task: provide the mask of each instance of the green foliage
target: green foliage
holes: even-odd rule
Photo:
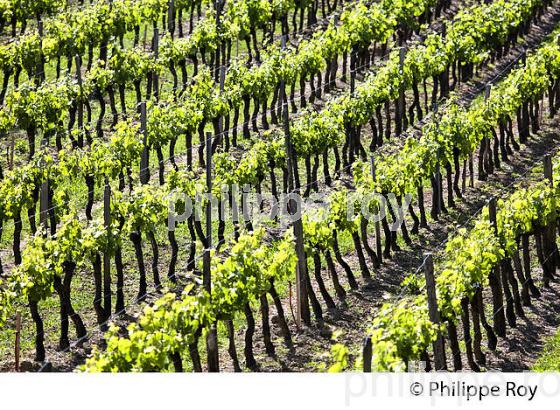
[[[343,371],[349,366],[348,359],[349,352],[347,347],[339,343],[335,343],[331,348],[331,353],[333,364],[328,370],[329,373],[339,373]]]
[[[429,319],[427,301],[421,296],[414,299],[405,299],[394,305],[388,304],[384,305],[374,320],[370,331],[373,349],[373,355],[372,359],[373,367],[376,371],[406,371],[406,363],[419,357],[422,351],[426,349],[435,338],[438,330]]]
[[[297,260],[292,237],[288,235],[270,247],[264,240],[264,230],[260,229],[252,233],[243,234],[232,245],[226,258],[219,263],[213,258],[212,274],[213,284],[211,299],[204,290],[193,295],[193,286],[187,286],[178,300],[174,294],[168,294],[157,300],[153,307],[146,307],[137,323],[129,325],[126,336],[119,336],[119,329],[113,326],[106,335],[107,349],[103,352],[95,350],[81,370],[91,372],[148,371],[164,371],[170,368],[172,354],[184,352],[193,341],[197,332],[206,328],[217,319],[231,318],[237,312],[242,310],[246,304],[256,299],[268,290],[271,278],[282,282],[293,274]]]
[[[30,240],[22,252],[22,263],[16,267],[9,277],[10,288],[15,290],[22,297],[38,302],[46,299],[53,293],[54,276],[63,277],[63,263],[72,262],[79,266],[92,258],[98,250],[102,236],[102,230],[84,226],[79,220],[76,213],[70,213],[63,218],[55,236],[45,238],[44,233],[41,229]]]
[[[470,230],[462,229],[448,241],[444,253],[435,267],[438,308],[444,321],[457,321],[461,315],[461,300],[465,298],[471,299],[477,289],[487,287],[489,275],[502,259],[509,256],[518,249],[518,241],[521,235],[533,233],[537,227],[543,227],[556,220],[557,210],[557,201],[560,195],[560,190],[551,188],[548,181],[543,181],[515,192],[506,199],[498,201],[497,222],[497,231],[489,220],[488,208],[485,208]],[[421,353],[427,349],[436,336],[436,331],[429,320],[425,295],[413,298],[407,297],[393,305],[385,305],[374,320],[371,330],[373,346],[373,361],[378,371],[392,371],[405,370],[404,364],[412,360],[419,359]],[[554,178],[558,179],[559,161],[557,157],[554,161]],[[545,358],[537,368],[545,370],[549,359]],[[414,278],[408,278],[406,284],[414,282]],[[555,354],[553,348],[551,355]]]
[[[514,115],[521,104],[545,92],[552,78],[557,75],[560,50],[555,34],[551,39],[528,57],[525,65],[514,70],[494,88],[488,101],[477,100],[467,109],[461,108],[452,101],[441,121],[429,123],[424,126],[422,137],[417,142],[408,140],[399,156],[387,155],[377,161],[377,184],[389,192],[410,193],[435,169],[436,160],[443,165],[452,159],[452,148],[456,146],[464,159],[474,151],[484,137],[491,137],[492,128],[507,116]],[[511,256],[517,249],[519,237],[524,234],[530,234],[537,228],[546,226],[557,218],[557,208],[558,188],[552,189],[546,180],[521,190],[498,202],[497,231],[490,222],[486,208],[469,231],[462,229],[448,242],[443,256],[436,266],[436,288],[439,309],[444,320],[457,321],[461,313],[461,299],[472,297],[476,289],[487,286],[489,273],[503,258]],[[402,370],[407,361],[418,359],[421,352],[434,340],[435,332],[429,328],[425,298],[419,297],[413,299],[407,298],[395,305],[387,305],[374,320],[372,331],[373,359],[378,370]],[[377,186],[367,175],[365,163],[355,166],[357,183],[365,190]],[[553,180],[560,183],[558,159],[553,162]]]
[[[209,305],[208,295],[203,292],[194,296],[190,295],[192,289],[192,285],[184,289],[181,298],[177,300],[174,294],[169,293],[157,300],[153,305],[145,308],[137,323],[130,324],[127,329],[128,337],[119,337],[119,328],[113,325],[106,334],[107,347],[104,353],[95,349],[92,355],[81,368],[82,371],[93,372],[131,372],[164,371],[169,369],[171,361],[171,354],[187,350],[189,343],[193,342],[195,332],[201,327],[207,326],[214,320]]]
[[[124,232],[154,232],[158,226],[166,222],[168,218],[167,197],[167,191],[163,188],[158,188],[151,185],[142,185],[134,188],[134,190],[128,194],[115,193],[115,200],[111,203],[116,214],[125,221]]]
[[[408,89],[412,84],[443,73],[453,61],[478,62],[481,56],[505,42],[509,33],[527,19],[540,4],[542,0],[512,0],[494,2],[488,5],[474,5],[447,24],[447,36],[431,34],[423,44],[415,45],[407,51],[402,69],[398,49],[391,52],[387,62],[358,85],[351,96],[349,92],[329,102],[319,115],[313,112],[302,115],[294,123],[293,128],[295,149],[304,154],[319,153],[334,142],[345,139],[345,125],[365,126],[384,102],[396,99],[401,88]],[[360,4],[342,15],[343,27],[335,34],[343,37],[346,29],[347,43],[339,42],[328,29],[325,35],[330,43],[341,44],[341,48],[333,47],[324,41],[316,48],[331,56],[347,50],[349,45],[364,46],[374,41],[381,42],[393,31],[396,22],[412,24],[413,20],[434,2],[430,1],[404,1],[383,1],[368,8]],[[442,127],[449,135],[440,136],[442,130],[424,127],[424,136],[420,146],[413,146],[410,150],[415,156],[447,158],[451,155],[451,142],[456,142],[463,156],[471,152],[480,140],[480,136],[490,130],[480,122],[486,119],[491,122],[493,118],[481,114],[467,119],[455,116],[443,121]],[[544,65],[545,61],[554,61],[552,57],[555,53],[548,50],[542,63],[524,71],[521,87],[510,87],[509,91],[516,96],[503,96],[505,91],[493,94],[492,100],[516,106],[515,102],[527,95],[536,95],[548,82],[546,74],[558,68]],[[410,178],[405,173],[391,192],[397,193]],[[382,23],[371,25],[371,21],[379,20],[375,11],[377,7],[390,12],[382,14]],[[433,169],[421,163],[420,169],[426,174]],[[412,168],[419,162],[410,158]],[[412,170],[416,174],[422,171]],[[378,29],[377,33],[369,31]]]

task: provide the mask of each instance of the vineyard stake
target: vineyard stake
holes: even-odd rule
[[[159,57],[159,30],[157,26],[154,28],[153,43],[153,47],[154,57],[156,61]],[[157,74],[157,70],[153,70],[153,94],[156,101],[159,101],[159,75]]]
[[[222,142],[224,138],[223,125],[223,115],[219,115],[217,123],[217,134],[214,139],[213,143],[210,147],[213,153]],[[225,66],[221,65],[219,69],[219,83],[220,95],[224,93],[225,77]]]
[[[44,230],[44,235],[47,235],[48,227],[48,218],[49,196],[49,182],[48,177],[42,182],[40,189],[40,223]],[[47,141],[43,138],[41,145],[43,150],[47,145]],[[45,166],[44,159],[41,159],[40,165],[43,169]]]
[[[103,253],[103,277],[104,295],[105,315],[106,319],[109,319],[111,312],[111,268],[110,263],[111,259],[108,249]],[[108,178],[105,176],[105,182],[103,207],[104,227],[107,233],[110,245],[111,233],[111,215],[110,211],[111,203],[111,189]]]
[[[405,128],[404,124],[405,110],[405,93],[404,84],[402,81],[399,87],[399,94],[396,114],[397,118],[397,127],[396,134],[399,135]],[[406,56],[406,47],[402,46],[399,51],[399,68],[402,73],[404,69],[404,64]]]
[[[544,164],[544,178],[549,180],[550,185],[552,188],[553,184],[553,171],[552,160],[550,154],[547,154],[544,158],[543,160]]]
[[[79,54],[76,54],[75,59],[76,69],[76,73],[78,84],[80,88],[80,92],[81,91],[82,85],[81,64],[81,58]]]
[[[21,313],[18,311],[16,314],[16,323],[15,344],[15,371],[18,372],[20,371],[20,350],[21,328]]]
[[[80,91],[80,98],[77,104],[77,118],[79,134],[78,137],[78,146],[83,147],[83,137],[82,133],[83,129],[83,118],[84,116],[83,103],[81,98],[83,93],[82,81],[81,64],[81,58],[79,54],[76,54],[75,58],[76,72],[77,79]]]
[[[146,47],[147,39],[147,24],[145,24],[144,27],[143,44],[144,49]]]
[[[42,19],[39,19],[37,23],[38,32],[39,36],[39,48],[40,52],[38,64],[37,68],[37,74],[35,77],[37,85],[42,83],[45,79],[45,73],[44,71],[45,59],[43,51],[43,27],[44,27]]]
[[[48,209],[48,180],[46,180],[41,184],[40,193],[40,224],[44,229],[46,234],[48,226],[47,225],[48,217],[47,219]]]
[[[367,335],[364,340],[363,345],[362,354],[363,360],[363,372],[366,373],[371,373],[372,369],[372,346],[371,335]]]
[[[547,269],[552,273],[556,271],[557,263],[557,255],[558,251],[556,245],[556,236],[555,223],[553,222],[545,225],[543,232],[543,248],[546,254],[547,255],[551,255],[546,258]],[[544,178],[548,181],[551,188],[553,188],[553,167],[551,155],[547,154],[544,158],[543,162],[544,170]],[[545,285],[549,283],[548,272],[545,276]]]
[[[436,195],[435,202],[436,207],[435,211],[435,215],[439,216],[442,210],[442,203],[443,189],[441,169],[439,159],[436,163],[435,173],[436,189],[437,192],[433,192],[433,195]],[[434,119],[436,134],[439,132],[438,103],[436,101],[433,108],[434,114]]]
[[[220,58],[226,57],[224,56],[221,57],[221,46],[216,47],[215,56],[216,61],[215,64],[215,69],[214,73],[215,77],[215,82],[218,83],[220,75],[220,65],[224,65],[220,63]],[[220,27],[221,23],[221,16],[224,4],[224,0],[215,0],[214,5],[215,10],[216,14],[216,27]]]
[[[483,162],[484,175],[487,175],[488,171],[487,173],[486,165],[490,159],[489,158],[490,154],[490,150],[489,150],[491,142],[489,138],[488,137],[484,137],[482,146],[483,152],[482,154]],[[492,85],[491,84],[487,84],[485,88],[485,92],[484,99],[486,104],[488,104],[488,101],[490,97]],[[479,172],[480,174],[480,169]]]
[[[212,237],[212,158],[212,133],[208,132],[206,135],[206,183],[208,196],[206,206],[206,229],[205,248],[203,258],[203,285],[208,295],[211,295],[211,259]],[[219,359],[217,337],[217,330],[216,323],[212,323],[206,337],[208,370],[210,372],[219,372]]]
[[[13,169],[14,156],[15,144],[15,135],[12,133],[11,132],[10,141],[9,161],[8,167],[10,171]]]
[[[437,189],[436,206],[436,215],[438,215],[439,216],[442,210],[442,194],[443,196],[442,189],[443,189],[442,182],[442,178],[441,169],[439,161],[436,164],[436,169],[435,173]]]
[[[174,2],[173,0],[169,0],[168,5],[168,30],[170,34],[172,39],[174,38],[175,25],[175,21],[174,16],[175,15],[174,8]]]
[[[210,249],[212,246],[212,210],[211,197],[210,197],[212,190],[212,154],[211,149],[208,149],[212,142],[212,133],[208,132],[206,134],[206,185],[208,196],[206,206],[206,232],[204,256],[203,275],[203,284],[207,292],[211,292],[210,258]]]
[[[148,183],[150,177],[149,168],[149,152],[147,144],[147,123],[146,102],[144,101],[140,103],[140,118],[141,122],[140,127],[140,132],[143,137],[143,149],[141,154],[140,165],[140,182],[144,185]]]
[[[506,337],[506,324],[505,320],[503,293],[499,271],[501,266],[498,263],[491,271],[489,275],[489,284],[492,290],[493,306],[494,330],[497,335],[501,337]],[[496,205],[496,198],[492,197],[488,203],[489,215],[489,222],[493,225],[496,236],[498,232],[497,228]]]
[[[469,186],[472,188],[474,188],[474,163],[473,154],[471,153],[469,157]]]
[[[380,220],[382,208],[382,204],[380,202],[378,211],[380,216],[376,220],[374,226],[375,226],[376,246],[376,250],[380,265],[382,262],[383,264],[382,246],[381,229],[380,224]],[[371,171],[372,179],[375,186],[376,176],[375,159],[373,155],[370,155]]]
[[[440,326],[440,316],[438,308],[436,290],[434,276],[434,267],[432,253],[427,253],[424,263],[424,273],[426,281],[426,289],[430,320],[436,327],[436,328]],[[444,344],[443,337],[440,330],[438,330],[436,339],[433,343],[435,369],[436,371],[443,370],[447,370]]]
[[[348,132],[348,158],[350,163],[353,163],[355,159],[355,154],[359,152],[357,138],[357,127],[350,125]],[[356,68],[357,56],[357,47],[355,44],[352,48],[350,55],[350,93],[353,97],[355,93]]]
[[[304,249],[303,232],[303,227],[301,218],[297,217],[293,223],[293,228],[296,239],[296,250],[298,261],[296,269],[296,325],[300,329],[302,320],[306,325],[311,325],[308,296],[305,277],[306,277],[307,262]],[[282,103],[283,107],[282,113],[287,157],[288,181],[288,193],[299,193],[299,186],[295,188],[295,175],[297,172],[297,164],[293,150],[289,129],[288,104],[284,78],[280,83]],[[286,37],[282,35],[282,49],[285,49],[286,41]],[[288,201],[288,212],[292,212],[292,201]]]

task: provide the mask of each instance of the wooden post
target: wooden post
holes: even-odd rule
[[[404,119],[405,117],[405,93],[404,84],[405,83],[401,82],[399,88],[399,93],[397,111],[397,119],[396,126],[397,124],[396,135],[400,134],[405,130],[406,126]],[[404,68],[404,64],[406,56],[406,47],[402,46],[399,51],[399,62],[400,72],[402,75]]]
[[[223,133],[224,135],[223,124],[223,116],[220,115],[218,119],[217,126],[217,134],[214,141],[212,145],[210,146],[213,152],[215,151],[217,147],[221,144],[224,138]],[[220,88],[220,94],[224,93],[225,75],[225,67],[221,65],[220,70],[220,80],[219,84]]]
[[[357,51],[357,47],[353,46],[351,51],[350,60],[350,91],[351,95],[354,95],[355,89],[356,69]]]
[[[107,248],[103,254],[103,278],[104,294],[103,296],[104,300],[105,320],[109,319],[111,315],[111,268],[110,264],[111,260],[109,251]],[[110,210],[111,204],[111,189],[108,178],[105,176],[105,183],[103,203],[103,208],[104,226],[109,239],[111,235],[111,214]]]
[[[296,250],[298,261],[296,271],[296,299],[297,303],[296,310],[296,323],[299,329],[302,320],[307,325],[311,324],[306,281],[307,267],[307,262],[304,249],[303,232],[303,226],[301,218],[297,218],[293,225],[294,233],[296,240]],[[289,128],[288,102],[285,87],[285,81],[281,78],[280,89],[283,109],[282,111],[284,132],[285,136],[285,145],[287,156],[288,184],[288,193],[294,192],[299,194],[299,188],[295,174],[298,172],[297,167],[297,160],[294,155]],[[285,49],[286,41],[286,37],[282,35],[282,49]],[[291,214],[294,211],[289,201],[288,206],[288,210]]]
[[[493,313],[494,323],[493,327],[496,334],[501,337],[506,337],[506,323],[505,319],[503,293],[499,271],[501,266],[497,265],[491,271],[489,275],[489,284],[492,290],[493,304]],[[489,220],[493,226],[496,236],[497,234],[496,201],[495,197],[492,197],[488,203],[489,213]]]
[[[350,125],[347,131],[348,147],[348,161],[352,164],[355,160],[355,154],[359,154],[358,144],[357,127]],[[355,84],[357,72],[357,47],[358,46],[354,45],[351,50],[350,57],[350,91],[352,97],[355,93]]]
[[[541,100],[540,98],[541,97],[537,98],[535,103],[538,107],[539,108],[538,113],[538,121],[539,127],[541,123],[542,125],[542,120],[544,109],[544,99]]]
[[[46,232],[48,228],[48,198],[49,184],[47,178],[42,184],[40,190],[40,223]]]
[[[430,321],[437,327],[440,326],[441,321],[440,320],[439,307],[438,309],[436,290],[434,276],[434,268],[432,254],[429,252],[426,256],[424,263],[424,271],[426,282],[427,299],[428,303]],[[438,331],[437,337],[433,344],[434,357],[435,371],[447,370],[447,368],[443,337],[440,331]]]
[[[18,311],[16,314],[16,323],[15,344],[15,371],[18,372],[20,371],[20,351],[21,329],[21,313]]]
[[[544,175],[545,179],[548,179],[551,187],[553,186],[553,166],[551,156],[552,155],[548,154],[544,157],[543,163],[544,161]]]
[[[406,48],[407,47],[403,46],[399,49],[399,62],[401,72],[403,70],[406,54]]]
[[[154,30],[153,43],[153,47],[154,57],[156,61],[159,57],[159,31],[158,27],[155,27]],[[153,73],[153,94],[156,101],[160,100],[159,99],[159,76],[156,70]]]
[[[336,58],[331,61],[331,68],[335,73],[335,74],[338,69],[338,56],[336,56]],[[336,87],[336,75],[331,75],[329,75],[329,87]],[[339,24],[340,18],[340,14],[336,14],[335,13],[333,21],[336,28]],[[343,54],[343,59],[344,57],[344,52]]]
[[[78,54],[75,55],[76,75],[79,87],[80,87],[81,90],[82,84],[81,65],[81,56]]]
[[[226,68],[223,64],[221,67],[220,65],[220,80],[219,84],[220,90],[220,95],[224,93],[225,83]],[[222,134],[223,130],[223,116],[220,116],[219,121],[219,126],[220,138],[222,138],[221,132]]]
[[[79,132],[78,137],[78,146],[83,147],[83,134],[82,136],[83,128],[84,112],[83,107],[83,103],[81,97],[77,103],[77,123]],[[82,85],[81,64],[81,57],[78,53],[75,57],[76,72],[78,84],[80,89],[81,94],[83,89]]]
[[[206,149],[206,185],[208,196],[206,206],[206,239],[203,264],[203,284],[206,291],[210,293],[211,289],[210,257],[210,252],[212,245],[212,205],[211,201],[212,183],[212,154],[211,149]],[[212,140],[212,133],[208,132],[206,134],[206,147],[211,146]]]
[[[439,159],[436,164],[435,175],[436,183],[437,187],[436,208],[436,215],[437,213],[438,217],[442,210],[442,194],[443,196],[442,189],[443,188],[442,181],[441,167],[439,161]]]
[[[149,161],[149,151],[147,139],[147,123],[146,102],[144,101],[140,103],[140,121],[141,119],[140,132],[143,137],[143,150],[141,154],[140,165],[140,181],[142,185],[147,184],[150,178]]]
[[[47,235],[48,231],[48,219],[49,197],[49,180],[47,177],[42,183],[40,189],[39,195],[40,205],[40,211],[39,216],[40,224],[44,231],[44,235]],[[47,141],[43,138],[41,145],[41,149],[45,149],[47,145]],[[41,168],[45,167],[45,163],[43,158],[40,163]]]
[[[206,133],[206,183],[208,196],[206,206],[206,229],[205,248],[203,258],[203,286],[206,291],[211,296],[211,259],[212,237],[212,148],[212,133]],[[214,322],[209,328],[206,339],[208,370],[210,372],[219,372],[219,356],[217,334],[217,326]]]
[[[175,17],[174,2],[173,0],[169,0],[168,3],[168,30],[170,34],[172,39],[174,38],[175,24]]]
[[[485,87],[485,100],[486,102],[489,98],[491,93],[492,84],[488,83]]]
[[[473,154],[472,152],[469,156],[469,187],[474,188],[474,163]]]
[[[485,137],[482,146],[484,150],[483,155],[484,162],[483,163],[484,171],[484,175],[488,175],[488,171],[485,167],[489,160],[491,140],[487,137]],[[487,104],[491,94],[491,90],[492,86],[491,84],[487,84],[485,88],[485,93],[484,97],[486,104]]]
[[[442,204],[443,188],[442,179],[441,168],[439,160],[437,160],[435,170],[435,177],[437,192],[438,193],[434,192],[431,194],[436,195],[435,202],[436,208],[435,213],[438,217],[442,210]],[[433,111],[434,109],[434,118],[436,133],[439,131],[438,104],[435,101]]]
[[[363,345],[362,355],[363,357],[363,372],[366,373],[371,373],[372,369],[372,348],[371,335],[367,335],[364,340]]]
[[[143,46],[145,49],[147,42],[147,26],[145,23],[144,28],[143,42]]]
[[[13,168],[14,159],[15,143],[15,136],[13,132],[12,132],[10,136],[10,145],[9,158],[8,169],[11,171]]]
[[[380,265],[383,261],[382,243],[381,232],[381,224],[379,218],[381,218],[382,204],[380,202],[378,212],[378,217],[375,223],[376,248],[377,255]],[[371,171],[372,179],[375,185],[376,175],[375,160],[373,155],[374,154],[370,155]]]
[[[42,83],[46,78],[45,71],[45,59],[42,47],[43,43],[42,44],[43,38],[43,28],[44,26],[41,18],[37,23],[39,38],[39,47],[40,53],[39,60],[37,68],[36,81],[38,81],[38,84]]]
[[[219,81],[220,71],[219,67],[222,65],[220,61],[221,55],[221,43],[216,47],[215,58],[216,62],[215,63],[215,70],[214,74],[216,83]],[[222,0],[214,0],[214,7],[216,15],[216,28],[218,29],[221,25],[221,14],[223,6]]]
[[[555,217],[552,222],[548,223],[544,228],[543,235],[543,251],[545,258],[545,265],[543,279],[545,286],[548,286],[550,282],[554,277],[554,273],[556,272],[557,265],[558,249],[556,245],[556,221]],[[553,179],[553,167],[551,155],[547,154],[544,158],[543,164],[544,168],[544,178],[548,180],[551,188],[554,188]]]

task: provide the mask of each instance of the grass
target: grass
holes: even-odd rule
[[[533,364],[532,370],[538,372],[556,372],[560,371],[560,329],[558,329],[555,335],[550,338],[545,344],[545,346],[542,352],[534,365]]]

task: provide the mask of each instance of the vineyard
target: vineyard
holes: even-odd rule
[[[0,9],[0,371],[77,372],[405,371],[410,370],[489,371],[560,370],[558,347],[554,364],[550,340],[560,326],[558,271],[560,264],[560,49],[560,0],[1,0]]]

